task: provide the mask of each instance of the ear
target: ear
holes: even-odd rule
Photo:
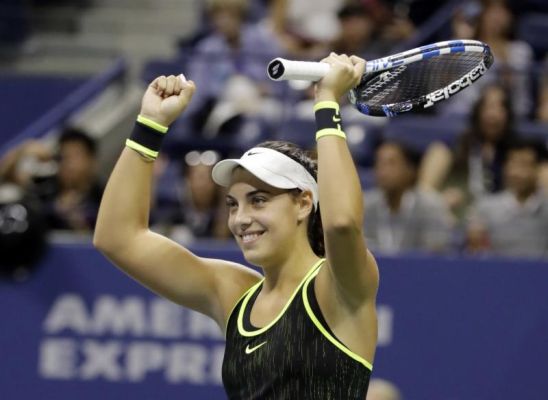
[[[314,210],[314,205],[311,191],[302,191],[297,198],[297,202],[299,207],[298,214],[298,222],[300,223],[305,220],[308,216],[312,214]]]

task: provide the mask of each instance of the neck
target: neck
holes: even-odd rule
[[[403,196],[406,190],[396,190],[392,191],[386,191],[385,194],[385,198],[389,208],[392,213],[397,213],[400,209]]]
[[[288,294],[292,293],[313,265],[320,259],[312,250],[307,240],[306,244],[296,244],[286,257],[277,260],[272,264],[267,266],[263,266],[263,270],[265,278],[262,291],[266,294],[270,292],[286,293]]]
[[[514,195],[519,204],[523,204],[534,194],[536,190],[534,189],[528,189],[530,190],[525,190],[520,192],[514,191]]]
[[[227,43],[232,50],[238,50],[240,47],[240,37],[236,35],[234,36],[226,37],[226,39]]]
[[[67,184],[62,182],[61,187],[61,191],[64,192],[74,192],[74,191],[83,193],[87,192],[91,188],[91,184],[87,181],[83,181],[79,182],[75,182]]]

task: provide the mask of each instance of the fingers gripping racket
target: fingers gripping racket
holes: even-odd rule
[[[452,40],[424,46],[383,58],[367,62],[364,74],[359,85],[350,91],[349,98],[352,104],[362,113],[374,116],[393,116],[403,112],[428,108],[450,97],[469,86],[486,73],[494,61],[489,46],[479,41],[471,40]],[[320,62],[292,61],[277,57],[268,64],[268,76],[274,80],[300,80],[317,81],[326,75],[330,68],[329,64]]]

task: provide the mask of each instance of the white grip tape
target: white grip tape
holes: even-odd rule
[[[323,78],[328,72],[330,68],[329,64],[322,62],[296,61],[284,59],[285,58],[276,58],[269,63],[267,70],[268,75],[271,79],[276,81],[287,80],[299,80],[316,82]],[[378,70],[387,69],[386,63],[382,67],[380,61],[385,60],[383,59],[366,63],[365,72],[371,72]]]
[[[329,64],[321,62],[293,61],[280,58],[276,58],[269,63],[268,70],[268,74],[271,79],[276,81],[283,80],[294,80],[317,81],[324,77],[328,72],[330,68]]]

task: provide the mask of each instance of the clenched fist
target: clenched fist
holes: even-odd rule
[[[194,82],[185,80],[182,76],[177,76],[172,75],[168,76],[161,76],[155,79],[148,87],[143,97],[140,114],[145,117],[167,127],[177,119],[188,105],[195,91],[195,86]]]

